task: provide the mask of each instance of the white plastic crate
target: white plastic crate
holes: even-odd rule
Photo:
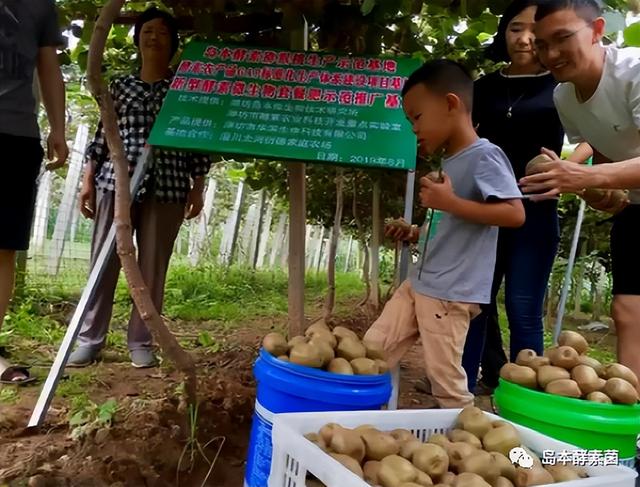
[[[312,443],[304,438],[304,434],[318,431],[323,425],[333,422],[349,428],[354,428],[368,423],[383,431],[388,431],[399,428],[407,429],[413,432],[421,441],[425,441],[433,433],[445,433],[452,429],[460,409],[443,410],[360,411],[354,412],[301,413],[279,414],[275,416],[272,434],[273,454],[268,487],[305,487],[307,471],[311,473],[329,487],[371,487]],[[636,470],[621,466],[600,467],[586,467],[589,478],[562,483],[562,487],[635,487]],[[553,439],[511,422],[518,431],[524,445],[540,455],[544,450],[560,451],[577,449],[576,447]],[[486,413],[490,418],[504,420],[498,416]]]

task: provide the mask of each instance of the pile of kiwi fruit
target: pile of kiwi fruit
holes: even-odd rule
[[[589,347],[586,339],[579,333],[572,331],[563,331],[559,337],[557,346],[547,349],[542,357],[538,356],[534,350],[522,350],[518,355],[515,363],[508,363],[500,370],[500,376],[505,380],[527,388],[543,391],[550,394],[608,404],[636,405],[639,399],[637,390],[638,379],[634,372],[624,365],[617,363],[605,365],[587,355]]]
[[[361,341],[356,333],[345,327],[337,326],[332,329],[321,319],[308,327],[304,336],[297,336],[287,341],[284,336],[279,333],[270,333],[264,337],[262,345],[265,350],[277,359],[299,365],[320,369],[333,373],[347,375],[380,375],[388,372],[389,368],[382,348],[374,344]]]
[[[493,420],[477,407],[467,407],[459,413],[454,428],[446,434],[432,434],[425,442],[421,442],[411,431],[404,429],[383,432],[370,425],[364,425],[354,429],[348,429],[334,423],[327,424],[317,432],[309,433],[304,437],[373,487],[524,487],[578,480],[588,476],[583,468],[566,465],[543,466],[537,455],[521,444],[518,432],[509,422]],[[533,463],[531,469],[515,465],[509,458],[510,450],[521,447],[532,457]],[[307,486],[320,487],[324,485],[315,478],[307,482]]]

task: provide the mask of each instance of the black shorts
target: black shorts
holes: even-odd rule
[[[39,139],[0,134],[0,249],[7,250],[28,250],[37,189],[37,179],[44,156],[44,152]]]
[[[613,295],[640,295],[640,205],[630,205],[621,212],[615,216],[611,232],[611,257],[612,261]]]

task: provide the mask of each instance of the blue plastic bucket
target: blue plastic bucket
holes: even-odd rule
[[[271,433],[274,414],[294,412],[378,410],[387,403],[391,395],[392,387],[390,374],[371,376],[340,375],[293,364],[276,359],[262,348],[254,366],[254,373],[257,383],[257,396],[247,457],[247,465],[245,475],[245,487],[266,487],[270,471],[272,452]]]

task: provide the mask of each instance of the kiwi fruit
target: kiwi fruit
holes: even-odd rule
[[[348,429],[340,427],[335,427],[331,439],[329,446],[333,452],[349,456],[361,463],[365,456],[365,445],[358,432]]]
[[[503,420],[496,420],[491,422],[493,428],[495,428],[505,426],[512,426],[511,424]]]
[[[594,402],[607,404],[611,404],[612,402],[611,398],[604,393],[600,391],[594,391],[596,392],[592,392],[586,396],[586,400]],[[606,386],[606,381],[605,384]]]
[[[317,348],[307,343],[299,343],[290,350],[289,355],[290,362],[296,364],[316,368],[322,368],[323,360]]]
[[[568,346],[574,349],[580,356],[586,353],[589,347],[587,340],[580,334],[574,331],[566,330],[561,332],[558,338],[558,344],[561,346]]]
[[[424,444],[415,438],[414,439],[408,440],[401,443],[400,448],[399,455],[404,458],[410,461],[412,460],[414,452]]]
[[[288,345],[289,349],[293,348],[296,345],[302,343],[307,343],[309,342],[309,338],[304,336],[296,336],[288,341]]]
[[[397,455],[390,455],[381,460],[381,464],[378,473],[379,482],[384,487],[397,487],[403,483],[416,481],[417,476],[417,471],[411,462]]]
[[[579,355],[577,351],[573,348],[568,346],[559,346],[558,348],[551,352],[549,357],[551,365],[563,368],[567,370],[571,370],[572,368],[579,364]]]
[[[323,330],[315,330],[310,337],[310,339],[315,341],[322,340],[326,342],[330,345],[333,350],[338,343],[336,338],[331,332]]]
[[[459,473],[474,473],[484,478],[485,480],[490,481],[500,476],[500,468],[496,462],[494,461],[489,453],[483,450],[478,450],[463,460],[458,467]]]
[[[410,440],[418,440],[415,436],[410,430],[404,429],[398,428],[400,429],[394,429],[388,433],[399,442],[404,442]]]
[[[383,348],[381,344],[369,341],[365,342],[363,341],[366,351],[366,357],[373,360],[386,360],[386,356]]]
[[[277,359],[285,362],[289,362],[289,357],[286,355],[280,355],[282,356],[278,356]]]
[[[449,485],[454,485],[456,478],[456,474],[453,474],[455,473],[449,471],[444,474],[439,480],[440,484]]]
[[[389,434],[383,433],[373,430],[369,430],[362,433],[361,437],[365,446],[365,458],[369,460],[374,460],[379,461],[388,456],[398,454],[400,450],[400,446],[397,441]]]
[[[561,379],[550,382],[545,388],[545,392],[550,394],[567,397],[574,398],[579,398],[582,396],[582,392],[576,381],[569,379]]]
[[[326,445],[330,445],[335,429],[341,427],[335,423],[328,423],[322,427],[319,431],[319,435]]]
[[[584,477],[580,476],[576,470],[568,466],[556,464],[557,465],[549,465],[544,467],[551,475],[556,483],[569,481],[574,480],[579,480]]]
[[[458,422],[463,421],[471,417],[476,417],[479,415],[484,414],[482,410],[474,406],[467,406],[461,410],[457,417],[456,421]]]
[[[556,349],[557,351],[558,346],[552,346],[554,347],[550,347],[543,352],[543,356],[549,358],[550,358],[550,356]]]
[[[327,367],[328,371],[333,373],[347,375],[354,375],[354,371],[349,361],[343,358],[335,358],[331,360]]]
[[[465,472],[458,475],[451,487],[491,487],[491,485],[481,476],[477,474],[469,472]]]
[[[490,430],[492,429],[491,422],[487,416],[478,408],[474,407],[469,407],[462,410],[457,419],[456,426],[472,434],[480,439]]]
[[[336,356],[352,361],[358,358],[366,358],[366,347],[356,338],[346,337],[341,339],[336,349]]]
[[[464,442],[468,443],[476,448],[482,448],[482,442],[478,437],[471,433],[467,431],[459,429],[453,429],[449,434],[449,440],[452,442]]]
[[[380,433],[380,431],[373,425],[368,424],[364,424],[357,427],[353,429],[353,430],[357,432],[361,435],[366,432],[372,431]]]
[[[309,326],[305,331],[305,336],[309,337],[315,333],[317,331],[323,331],[331,333],[331,329],[329,327],[323,319],[322,319],[318,321],[317,321]]]
[[[550,365],[550,359],[547,357],[536,356],[533,360],[531,360],[528,366],[533,369],[533,370],[538,371],[540,367]]]
[[[511,481],[515,480],[515,467],[509,458],[500,453],[496,452],[491,452],[490,454],[493,461],[498,467],[500,471],[500,476],[508,479]]]
[[[445,435],[441,434],[433,434],[428,438],[427,442],[430,443],[438,445],[446,449],[447,445],[448,445],[452,442]]]
[[[514,487],[514,485],[511,480],[503,476],[501,476],[491,483],[491,487]],[[514,466],[514,470],[515,472],[515,468]]]
[[[548,384],[556,380],[567,379],[571,378],[570,372],[563,368],[549,365],[547,365],[539,368],[537,372],[537,381],[539,386],[544,390]]]
[[[360,463],[350,456],[342,454],[335,453],[331,453],[330,456],[336,460],[349,470],[362,479],[364,478],[364,473],[360,464]]]
[[[359,338],[356,333],[352,331],[345,327],[339,326],[338,326],[333,329],[333,334],[338,340],[339,341],[347,337],[357,341],[359,341]]]
[[[262,347],[270,354],[275,357],[286,355],[289,349],[287,342],[283,335],[279,333],[274,332],[266,335],[263,339],[262,343]]]
[[[638,387],[638,379],[636,375],[632,370],[627,367],[623,365],[618,363],[608,365],[605,369],[605,379],[618,378],[623,379],[629,383],[634,387]]]
[[[589,357],[585,355],[581,355],[579,358],[579,364],[589,366],[593,368],[596,372],[600,378],[605,378],[605,367],[597,360],[593,358]]]
[[[512,363],[507,363],[500,369],[500,377],[510,382],[520,385],[524,387],[533,389],[537,388],[537,380],[536,371],[529,367],[519,365]]]
[[[527,469],[519,467],[516,468],[515,487],[526,487],[539,485],[552,484],[554,483],[554,479],[550,473],[542,467],[534,465],[531,469]]]
[[[543,154],[539,154],[530,160],[525,167],[525,175],[529,176],[537,173],[542,172],[540,165],[547,162],[550,162],[551,160],[547,155]]]
[[[433,481],[431,477],[426,473],[419,470],[417,470],[417,476],[414,482],[416,484],[417,484],[422,487],[428,487],[433,485]]]
[[[333,349],[330,344],[321,338],[316,338],[319,336],[315,334],[309,342],[310,345],[316,348],[322,359],[322,366],[326,366],[335,358],[335,354]]]
[[[415,482],[405,482],[399,485],[401,486],[398,487],[422,487],[422,485]]]
[[[379,371],[378,366],[375,361],[367,358],[358,358],[351,361],[350,363],[353,370],[356,375],[378,375]]]
[[[379,374],[384,374],[388,372],[390,368],[388,364],[385,360],[376,359],[374,360],[377,366],[378,366]]]
[[[363,466],[363,476],[365,481],[371,484],[375,485],[379,483],[378,474],[381,464],[379,461],[367,461]]]
[[[613,377],[607,380],[602,392],[608,396],[614,403],[632,405],[638,403],[638,394],[636,389],[630,382],[618,377]]]
[[[434,444],[427,443],[422,445],[414,451],[411,460],[414,466],[419,470],[427,474],[432,478],[438,478],[448,471],[449,465],[449,458],[446,451],[441,447]]]
[[[303,436],[309,441],[315,444],[321,448],[322,450],[326,449],[326,445],[323,439],[318,433],[312,433],[314,432],[306,434]]]
[[[598,391],[603,388],[605,381],[599,377],[596,370],[586,365],[578,365],[571,370],[571,377],[578,385],[581,391],[585,396],[593,392]]]
[[[522,366],[530,366],[531,362],[538,356],[535,351],[531,349],[522,349],[517,355],[515,363]]]
[[[454,471],[459,472],[459,468],[463,460],[474,454],[478,449],[470,444],[465,442],[452,442],[447,446],[446,450],[449,456],[451,466]]]
[[[488,432],[483,439],[483,445],[486,451],[491,452],[496,452],[500,453],[506,457],[508,457],[510,451],[514,448],[521,446],[521,442],[518,434],[515,428],[505,426],[503,427],[495,428]]]

